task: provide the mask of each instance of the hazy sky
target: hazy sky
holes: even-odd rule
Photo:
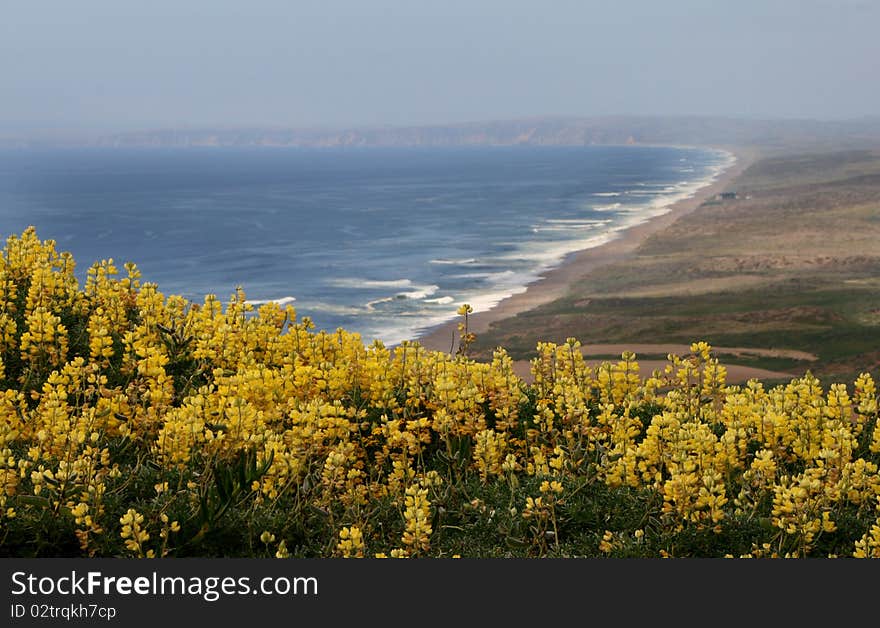
[[[369,0],[0,0],[0,129],[85,127],[109,129],[225,125],[291,126],[404,125],[552,115],[661,114],[718,114],[727,116],[817,118],[852,117],[880,114],[880,0]]]

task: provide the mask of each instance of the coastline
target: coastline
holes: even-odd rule
[[[703,202],[724,190],[750,165],[756,160],[758,151],[747,147],[710,146],[705,148],[721,150],[733,155],[736,161],[719,173],[715,179],[697,190],[689,197],[671,204],[666,212],[619,232],[617,237],[600,245],[571,253],[562,263],[542,274],[540,278],[527,286],[525,291],[507,297],[488,310],[471,314],[468,318],[468,330],[477,335],[488,330],[492,324],[565,296],[576,281],[596,268],[624,260],[633,255],[647,238],[664,229],[682,217],[698,209]],[[458,349],[458,326],[460,317],[425,331],[413,340],[427,349],[452,353]]]

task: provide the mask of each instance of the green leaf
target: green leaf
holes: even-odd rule
[[[19,495],[15,498],[18,502],[26,505],[50,509],[52,506],[50,500],[44,497],[35,495]]]

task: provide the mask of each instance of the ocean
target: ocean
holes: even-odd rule
[[[165,295],[177,294],[200,303],[210,293],[227,302],[238,286],[255,305],[271,300],[295,306],[299,318],[309,316],[318,328],[332,331],[341,327],[390,345],[413,338],[455,317],[458,305],[469,302],[477,313],[522,290],[575,251],[608,242],[623,230],[667,211],[672,203],[690,196],[732,163],[733,156],[721,150],[680,147],[629,146],[294,149],[290,148],[58,149],[0,151],[0,226],[4,238],[34,226],[40,239],[55,239],[58,249],[73,253],[81,282],[92,262],[112,258],[120,270],[127,260],[138,264],[144,282],[154,282]]]

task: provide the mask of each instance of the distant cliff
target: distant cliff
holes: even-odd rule
[[[392,126],[339,129],[295,128],[213,128],[163,129],[113,134],[96,138],[89,145],[121,147],[250,146],[333,147],[398,146],[544,145],[632,144],[674,144],[728,146],[759,146],[772,150],[795,146],[800,149],[806,146],[863,146],[880,144],[880,118],[839,121],[805,120],[761,120],[709,117],[643,117],[621,116],[588,118],[568,117],[547,117],[441,125],[396,127]]]
[[[233,129],[172,129],[120,134],[101,138],[100,145],[125,146],[293,146],[300,147],[520,145],[655,144],[733,145],[756,145],[770,148],[791,145],[838,143],[860,144],[880,142],[880,118],[849,121],[776,120],[754,120],[708,117],[603,117],[599,118],[536,118],[430,126],[323,129],[247,128]]]

